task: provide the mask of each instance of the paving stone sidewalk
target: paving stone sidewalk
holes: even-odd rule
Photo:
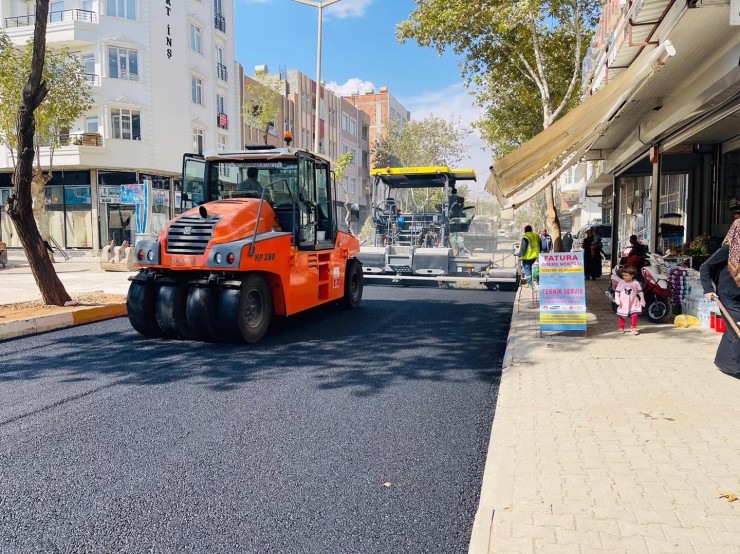
[[[511,331],[487,459],[481,499],[470,548],[470,553],[609,552],[647,553],[740,552],[740,500],[731,503],[722,493],[740,494],[740,380],[721,374],[712,363],[720,335],[713,331],[677,328],[669,324],[653,325],[640,318],[641,335],[617,334],[617,320],[604,293],[608,280],[587,281],[588,337],[561,334],[539,337],[538,306],[529,288],[520,289],[515,303]]]

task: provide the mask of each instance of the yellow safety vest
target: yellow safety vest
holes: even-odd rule
[[[540,237],[535,232],[530,231],[523,235],[523,239],[527,239],[527,249],[521,259],[528,260],[537,259],[540,253],[541,248]]]

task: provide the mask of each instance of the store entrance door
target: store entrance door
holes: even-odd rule
[[[107,233],[106,244],[114,240],[116,245],[121,245],[123,241],[128,241],[131,245],[133,243],[135,228],[135,205],[131,204],[113,203],[106,203],[105,210],[101,215],[103,220],[101,226]]]

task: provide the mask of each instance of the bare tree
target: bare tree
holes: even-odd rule
[[[42,80],[45,63],[46,47],[46,31],[49,8],[49,0],[36,0],[35,23],[32,60],[27,84],[24,88],[17,119],[18,153],[13,179],[13,191],[8,199],[7,211],[15,226],[28,259],[35,280],[46,304],[62,306],[71,299],[55,271],[33,215],[32,196],[33,163],[35,154],[34,139],[36,128],[35,111],[47,96],[49,90],[46,82]]]

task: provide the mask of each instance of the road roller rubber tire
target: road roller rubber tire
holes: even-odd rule
[[[240,332],[238,324],[239,314],[240,289],[223,288],[219,293],[217,301],[216,316],[222,340],[230,342],[242,343],[243,339]]]
[[[273,313],[273,301],[271,289],[266,280],[260,274],[251,274],[243,281],[239,296],[238,319],[237,323],[239,332],[243,340],[248,343],[254,343],[263,338],[269,328]]]
[[[360,305],[363,293],[364,286],[362,264],[356,260],[350,260],[347,265],[344,284],[344,296],[341,302],[342,306],[348,309],[356,308]]]
[[[215,340],[219,334],[217,330],[215,315],[218,290],[213,287],[197,286],[191,285],[188,290],[185,312],[186,312],[186,320],[188,327],[192,333],[194,339],[204,341],[208,341]]]
[[[186,317],[186,303],[188,291],[188,286],[185,284],[163,284],[159,288],[155,303],[155,317],[164,337],[169,338],[177,338],[181,339],[194,338],[193,334],[188,325]]]
[[[161,329],[157,322],[155,315],[155,302],[159,286],[152,282],[136,281],[132,281],[127,296],[126,306],[129,320],[134,329],[144,336],[149,338],[160,337],[162,333]]]

